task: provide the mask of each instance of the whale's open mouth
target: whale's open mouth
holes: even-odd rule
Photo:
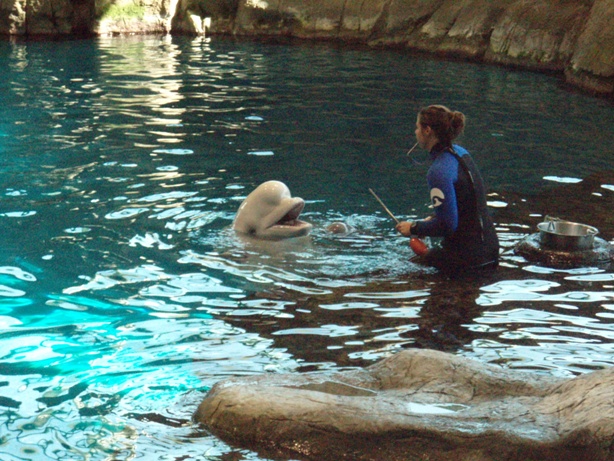
[[[258,233],[260,238],[271,239],[280,239],[292,237],[298,237],[308,235],[312,228],[311,224],[299,219],[306,203],[301,198],[293,198],[288,201],[288,211],[280,209],[279,211],[284,214],[278,219],[274,219],[273,223]]]
[[[304,208],[304,202],[300,201],[295,204],[284,216],[272,225],[283,226],[295,226],[303,224],[304,222],[298,219],[300,215]]]

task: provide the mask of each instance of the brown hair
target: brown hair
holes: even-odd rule
[[[465,124],[465,117],[463,113],[456,111],[452,111],[446,107],[441,105],[431,105],[419,111],[418,121],[423,127],[430,126],[441,144],[447,147],[451,145],[453,140],[459,136],[463,131]]]

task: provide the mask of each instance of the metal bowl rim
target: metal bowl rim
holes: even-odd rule
[[[568,221],[559,220],[557,221],[545,221],[538,224],[537,227],[541,232],[547,233],[553,235],[568,237],[577,237],[579,238],[593,236],[597,235],[599,233],[598,229],[592,226],[586,224]],[[587,230],[585,235],[576,235],[553,231],[546,228],[545,227],[553,225],[557,225],[559,223],[569,226],[579,227]]]

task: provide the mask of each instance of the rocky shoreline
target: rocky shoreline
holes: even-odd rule
[[[209,35],[326,40],[362,44],[373,47],[393,47],[445,56],[558,73],[570,84],[597,95],[614,98],[614,3],[610,0],[431,0],[285,0],[274,3],[262,0],[0,0],[0,35],[12,37],[53,36],[84,36],[138,34]]]

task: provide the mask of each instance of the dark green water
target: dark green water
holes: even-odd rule
[[[234,450],[191,424],[190,417],[206,391],[215,382],[228,376],[270,372],[340,369],[365,366],[406,346],[432,347],[502,365],[565,377],[614,364],[614,274],[609,266],[554,270],[515,256],[513,245],[533,230],[527,222],[540,220],[524,210],[501,212],[543,190],[561,186],[561,201],[530,209],[557,215],[566,199],[612,201],[614,180],[607,179],[571,198],[565,185],[595,177],[612,178],[614,108],[607,102],[565,90],[552,76],[460,63],[433,61],[396,52],[341,49],[328,45],[266,45],[223,40],[138,37],[87,41],[0,43],[0,154],[2,158],[0,221],[0,460],[180,460],[265,459],[252,452]],[[430,103],[443,103],[467,114],[468,126],[461,141],[475,156],[489,186],[503,246],[503,267],[493,278],[465,283],[450,282],[407,262],[412,253],[367,190],[373,187],[399,217],[427,214],[426,165],[417,165],[404,155],[413,144],[416,111]],[[243,241],[229,229],[240,202],[255,186],[268,179],[284,180],[294,194],[307,200],[304,218],[315,224],[311,238],[271,245]],[[614,237],[611,217],[603,213],[586,217],[608,241]],[[339,219],[357,230],[343,238],[328,235],[326,225]]]

